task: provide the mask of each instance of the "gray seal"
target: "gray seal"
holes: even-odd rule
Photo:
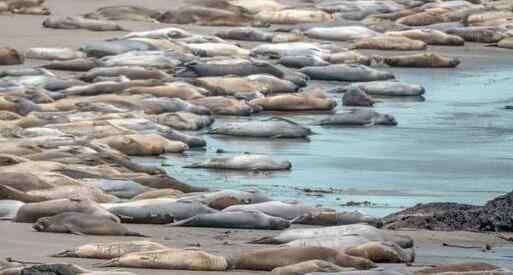
[[[75,212],[66,212],[53,216],[40,218],[33,226],[34,229],[40,232],[67,233],[82,235],[98,235],[121,236],[127,236],[148,237],[139,233],[130,231],[124,226],[107,218]]]
[[[222,126],[211,129],[208,133],[211,134],[245,137],[268,138],[305,138],[312,134],[312,130],[297,123],[287,119],[277,117],[273,117],[268,119],[259,121],[239,122],[227,123]]]
[[[331,126],[369,126],[376,125],[393,126],[397,125],[397,121],[392,115],[379,113],[372,110],[366,109],[354,109],[349,112],[338,113],[330,117],[324,119],[319,122],[320,125]]]
[[[340,81],[356,82],[361,81],[373,81],[393,79],[395,78],[393,74],[389,72],[381,71],[370,68],[364,65],[358,64],[340,64],[336,65],[332,65],[319,67],[305,67],[299,71],[309,76],[312,80]]]
[[[213,158],[198,162],[193,163],[189,165],[184,166],[184,168],[198,168],[217,169],[240,170],[265,171],[278,170],[287,170],[291,169],[292,165],[289,161],[278,161],[274,160],[270,157],[265,155],[253,155],[246,154],[242,155],[238,155],[230,157],[217,158]]]
[[[284,219],[278,217],[274,217],[260,212],[248,211],[239,211],[237,212],[223,212],[208,214],[202,214],[177,222],[167,225],[170,226],[180,226],[201,227],[224,228],[252,229],[265,230],[280,230],[288,228],[290,226],[290,222]]]

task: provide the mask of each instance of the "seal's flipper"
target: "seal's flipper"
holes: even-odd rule
[[[77,253],[73,250],[66,250],[62,252],[55,254],[49,256],[53,257],[76,257],[77,255]]]
[[[248,243],[253,244],[281,244],[281,242],[279,242],[273,237],[264,237],[262,238],[248,242]]]
[[[150,238],[151,236],[144,235],[140,233],[136,232],[129,231],[124,235],[127,236],[132,236],[139,237]]]
[[[81,235],[85,235],[84,233],[79,230],[79,229],[72,225],[66,225],[66,227],[71,234]]]

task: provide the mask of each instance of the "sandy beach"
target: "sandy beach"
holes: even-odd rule
[[[400,80],[425,85],[428,92],[425,101],[413,102],[387,99],[375,110],[394,113],[400,122],[395,130],[381,128],[367,129],[347,129],[337,132],[331,129],[313,126],[316,133],[311,142],[234,140],[204,136],[209,144],[206,151],[201,150],[164,156],[169,174],[188,183],[206,187],[241,189],[249,186],[261,188],[274,198],[288,201],[297,200],[310,204],[345,210],[361,210],[372,215],[383,216],[421,202],[444,201],[479,204],[511,190],[511,179],[513,168],[513,155],[507,149],[511,142],[513,116],[501,108],[512,101],[511,94],[513,59],[511,50],[468,43],[464,47],[430,46],[430,51],[462,59],[462,64],[456,69],[386,69],[397,74]],[[415,266],[472,261],[486,262],[502,267],[513,269],[513,244],[497,237],[495,233],[415,231],[397,231],[415,239],[416,255]],[[91,242],[104,242],[129,239],[122,237],[102,237],[65,234],[40,233],[33,230],[31,224],[0,221],[0,259],[9,257],[16,260],[31,262],[58,262],[75,263],[89,269],[100,270],[92,266],[101,260],[49,257],[54,253]],[[250,245],[248,241],[279,233],[275,231],[224,229],[212,229],[128,224],[129,228],[151,236],[151,240],[173,247],[185,247],[196,246],[208,252],[229,257],[241,252],[261,248],[269,245]],[[41,27],[44,16],[0,14],[0,30],[1,44],[23,51],[32,47],[66,47],[77,48],[85,42],[121,36],[124,32],[95,32],[84,30],[54,30]],[[252,151],[290,159],[294,166],[292,171],[269,174],[263,173],[242,173],[189,170],[182,168],[184,164],[215,155],[216,148],[234,153]],[[148,8],[161,9],[184,4],[188,1],[153,0],[149,1],[123,0],[46,0],[53,16],[81,15],[107,5],[142,5]],[[134,32],[177,25],[121,21],[122,26]],[[199,274],[191,271],[135,269],[120,268],[140,274]],[[182,25],[177,27],[203,34],[212,34],[223,28]],[[299,122],[309,125],[324,114],[302,114],[293,116]],[[315,196],[302,192],[302,187],[341,191]],[[369,200],[374,206],[342,207],[344,202]],[[315,82],[307,89],[332,88],[337,84],[328,82]],[[163,158],[137,158],[140,163],[158,165],[162,163]],[[405,52],[380,52],[363,50],[363,54],[397,55]],[[9,68],[41,65],[41,61],[27,60],[26,64]],[[266,273],[233,270],[229,274],[263,274]],[[443,243],[480,248],[466,248],[444,247]],[[349,43],[336,42],[336,47],[349,47]],[[258,117],[267,118],[277,113],[262,113]],[[225,118],[218,121],[246,120],[244,118]],[[256,43],[240,42],[242,46],[250,48]],[[483,94],[484,88],[497,93]],[[492,247],[491,251],[482,250],[487,245]],[[208,274],[221,274],[226,272],[208,272]]]

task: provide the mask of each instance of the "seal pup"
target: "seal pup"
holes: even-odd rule
[[[232,267],[236,269],[270,271],[276,268],[290,265],[312,260],[324,260],[342,267],[352,267],[363,270],[372,268],[376,266],[373,262],[365,258],[349,256],[343,252],[327,248],[317,247],[307,247],[303,248],[295,247],[284,247],[282,248],[271,248],[263,249],[252,252],[243,253],[230,261]]]
[[[396,120],[392,115],[379,113],[375,111],[367,109],[354,109],[348,112],[338,113],[330,117],[323,119],[319,122],[320,125],[331,126],[371,126],[375,125],[394,126],[398,124]]]
[[[195,249],[182,249],[169,248],[165,249],[151,251],[136,252],[125,254],[106,263],[97,265],[97,267],[124,267],[139,268],[160,269],[183,270],[206,271],[225,271],[228,267],[228,262],[224,257],[214,255]]]
[[[14,65],[23,64],[24,62],[24,56],[17,51],[16,49],[7,47],[0,47],[0,65]]]
[[[384,57],[384,63],[392,67],[407,67],[430,68],[454,68],[458,66],[461,62],[458,58],[452,58],[443,56],[433,53],[418,53],[420,54],[407,55]]]
[[[136,232],[129,231],[125,226],[113,221],[109,218],[85,214],[77,212],[66,212],[54,216],[39,218],[33,226],[33,228],[40,232],[64,233],[68,233],[80,235],[98,235],[121,236],[126,236],[149,237]]]
[[[278,117],[273,117],[271,118],[259,121],[240,122],[226,123],[219,127],[215,127],[208,132],[209,134],[222,135],[245,137],[268,138],[305,138],[313,133],[310,129],[290,120]]]
[[[82,245],[72,249],[65,250],[56,254],[52,255],[52,257],[64,257],[85,258],[106,259],[110,259],[117,258],[125,254],[134,252],[151,251],[155,250],[166,249],[167,247],[161,244],[149,241],[120,241],[122,242],[99,243],[93,243]]]
[[[235,212],[223,212],[208,214],[202,214],[194,216],[188,219],[183,220],[167,225],[168,226],[178,226],[201,227],[224,228],[250,229],[267,230],[282,230],[287,228],[291,225],[289,221],[281,218],[268,215],[261,212],[247,211],[239,211]]]
[[[213,158],[203,161],[193,163],[189,165],[184,166],[184,168],[199,168],[218,169],[241,170],[263,171],[280,170],[291,170],[292,164],[288,161],[277,161],[273,160],[270,156],[262,155],[257,155],[245,154],[230,157],[218,158]]]

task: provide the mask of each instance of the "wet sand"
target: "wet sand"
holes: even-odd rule
[[[510,243],[497,238],[492,234],[488,234],[465,232],[396,231],[394,231],[397,233],[412,236],[416,242],[416,266],[445,263],[483,261],[503,267],[513,268],[513,262],[511,258],[513,254],[513,248]],[[130,240],[130,237],[114,237],[80,236],[68,234],[40,233],[33,230],[30,224],[0,222],[0,259],[10,257],[17,260],[32,262],[57,262],[76,263],[88,269],[101,270],[92,266],[103,261],[95,259],[53,258],[50,255],[81,245],[94,242],[104,242]],[[238,253],[267,247],[276,247],[271,245],[255,245],[247,244],[248,241],[276,234],[280,231],[191,228],[174,228],[151,225],[127,225],[131,230],[152,236],[151,240],[172,247],[182,248],[200,245],[199,249],[215,254],[229,257]],[[120,268],[124,271],[130,271],[140,274],[198,274],[203,272],[164,270],[134,269]],[[441,243],[448,243],[458,245],[483,247],[487,244],[494,246],[493,251],[483,252],[479,249],[467,249],[443,247]],[[231,270],[228,274],[264,274],[267,272],[258,272],[238,270]],[[388,268],[401,269],[405,265],[381,265]],[[223,274],[227,272],[208,272],[208,274]]]

